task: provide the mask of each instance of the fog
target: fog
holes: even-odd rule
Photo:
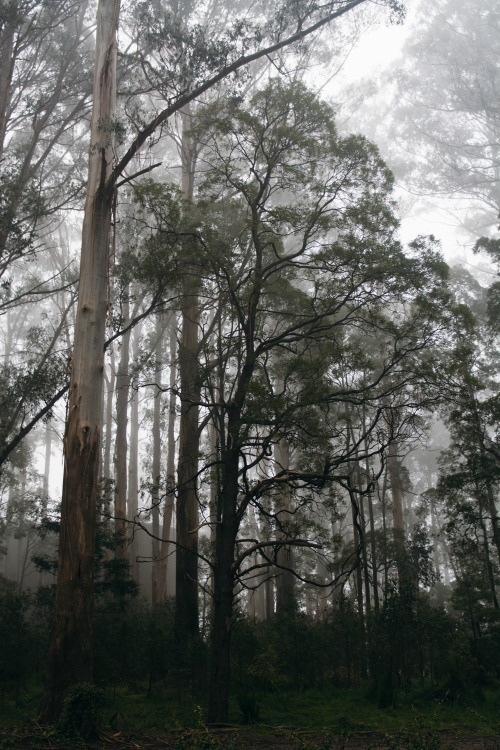
[[[229,647],[220,634],[238,601],[238,611],[256,623],[297,612],[319,622],[346,600],[365,624],[407,590],[457,618],[470,641],[495,636],[500,566],[498,390],[498,287],[500,184],[500,16],[496,1],[485,0],[478,9],[464,0],[408,0],[405,17],[400,3],[334,0],[322,10],[307,3],[205,3],[123,2],[119,16],[99,15],[96,34],[96,3],[18,1],[0,8],[0,572],[21,591],[45,591],[53,607],[60,522],[59,590],[67,574],[66,610],[85,611],[92,622],[93,594],[72,591],[77,557],[91,593],[96,562],[98,607],[142,597],[153,608],[173,599],[177,649],[199,635],[212,649],[212,661],[227,664],[221,702],[208,708],[211,721],[227,720]],[[53,716],[60,685],[43,706]]]

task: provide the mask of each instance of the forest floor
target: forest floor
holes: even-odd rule
[[[382,733],[369,731],[356,733],[346,736],[335,737],[312,731],[284,731],[260,735],[249,729],[238,729],[207,733],[204,740],[198,731],[194,732],[190,741],[189,734],[184,734],[180,739],[179,734],[162,735],[157,737],[113,737],[102,738],[108,748],[116,747],[125,750],[193,750],[200,748],[214,748],[214,750],[258,750],[440,750],[500,750],[500,735],[482,735],[468,728],[436,731],[426,736],[412,736],[406,733],[389,736]]]
[[[88,743],[79,738],[71,741],[67,731],[73,732],[82,721],[78,709],[66,728],[40,725],[36,718],[40,695],[38,682],[31,690],[17,693],[0,691],[0,750],[182,750],[500,750],[500,691],[485,690],[481,700],[469,704],[434,701],[416,693],[404,701],[401,695],[396,707],[381,709],[367,699],[366,690],[358,689],[348,691],[341,689],[279,692],[260,695],[257,707],[259,716],[254,724],[241,724],[242,710],[234,697],[230,705],[230,724],[205,725],[206,705],[200,705],[192,696],[158,691],[149,696],[142,691],[125,686],[106,696],[97,716],[98,736]]]
[[[128,733],[101,731],[97,741],[85,743],[81,739],[73,741],[67,740],[39,726],[40,725],[0,731],[0,747],[18,750],[228,750],[500,750],[500,734],[484,734],[471,727],[458,727],[451,729],[400,732],[389,735],[375,731],[363,731],[338,735],[325,730],[301,730],[283,727],[229,727],[222,729],[185,729],[158,734]]]

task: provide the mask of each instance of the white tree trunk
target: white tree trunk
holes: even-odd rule
[[[54,625],[50,642],[45,688],[40,710],[44,719],[52,718],[59,713],[64,695],[68,687],[79,682],[91,682],[93,677],[92,646],[96,504],[102,405],[105,325],[108,303],[109,238],[113,191],[106,182],[112,168],[116,81],[116,41],[120,4],[119,0],[99,0],[97,15],[97,35],[88,183],[83,226],[78,305],[76,321],[69,396],[69,404],[64,443],[65,458]]]

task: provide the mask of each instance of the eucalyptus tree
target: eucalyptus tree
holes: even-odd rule
[[[118,131],[115,109],[116,69],[116,45],[120,6],[119,0],[100,0],[97,13],[97,31],[90,155],[86,205],[83,224],[79,295],[70,386],[70,398],[65,440],[65,462],[55,619],[49,652],[46,687],[42,703],[42,714],[47,717],[58,712],[65,689],[72,683],[93,678],[91,648],[96,500],[105,323],[108,302],[106,285],[110,227],[115,191],[122,181],[130,182],[138,174],[127,175],[126,171],[142,147],[174,113],[256,59],[275,53],[305,38],[362,4],[367,0],[332,0],[323,6],[301,2],[276,8],[268,21],[252,24],[239,20],[219,38],[208,38],[195,23],[185,34],[167,14],[162,23],[173,44],[169,45],[164,85],[168,87],[168,104],[148,121],[132,118],[133,139],[117,155],[114,136]],[[184,76],[185,66],[190,57],[197,59],[195,79]],[[387,7],[402,10],[397,0],[387,0]],[[143,172],[152,166],[148,165],[137,171]],[[266,6],[263,17],[269,17]]]
[[[113,198],[105,186],[113,165],[113,141],[108,124],[113,121],[116,90],[116,37],[120,2],[109,3],[101,0],[98,11],[93,103],[87,196],[83,227],[78,304],[70,386],[70,401],[65,437],[65,461],[54,624],[50,644],[44,695],[40,712],[47,717],[59,712],[64,691],[74,682],[92,680],[92,624],[96,505],[99,453],[99,432],[101,421],[104,341],[107,306],[107,276],[109,228]]]
[[[181,308],[181,330],[179,342],[180,405],[178,467],[179,482],[176,506],[176,530],[178,544],[176,550],[176,583],[175,628],[178,653],[180,657],[186,652],[185,641],[198,633],[198,568],[197,557],[198,533],[192,531],[198,527],[198,488],[197,477],[201,432],[199,428],[199,353],[200,309],[197,296],[198,279],[197,274],[185,268]],[[171,88],[179,84],[171,79],[172,39],[165,21],[177,29],[176,45],[179,53],[187,50],[192,40],[193,26],[207,38],[232,28],[235,20],[244,17],[249,29],[262,12],[259,6],[248,8],[246,2],[234,2],[229,5],[223,0],[214,0],[202,5],[195,5],[189,0],[183,0],[167,8],[161,3],[136,3],[130,25],[132,39],[146,39],[147,54],[140,52],[141,66],[140,78],[144,92],[166,101],[171,94]],[[191,102],[179,111],[180,134],[176,136],[170,131],[177,143],[180,159],[180,185],[184,198],[188,201],[192,200],[196,185],[196,164],[200,147],[191,130],[192,117],[200,102]],[[262,74],[262,67],[270,64],[266,58],[258,60],[241,76],[230,84],[226,81],[224,87],[235,86],[239,96],[254,85],[254,79]],[[199,57],[198,53],[185,56],[181,79],[187,83],[198,75]],[[137,119],[140,110],[135,109],[133,95],[126,105],[126,111]],[[276,64],[286,70],[286,62],[281,56]],[[311,45],[303,45],[302,54],[311,52]],[[135,56],[129,55],[131,70],[136,64]],[[211,91],[212,98],[220,93]],[[287,49],[282,54],[286,59]]]
[[[441,313],[434,301],[446,299],[443,284],[447,269],[424,240],[415,244],[407,257],[395,237],[397,225],[391,203],[392,176],[373,145],[357,135],[341,139],[335,128],[333,112],[300,85],[285,87],[275,80],[243,107],[234,99],[206,108],[198,126],[206,144],[200,166],[206,172],[184,233],[183,262],[197,268],[201,283],[200,297],[205,307],[217,300],[215,313],[205,325],[220,332],[214,345],[207,335],[201,385],[201,408],[215,426],[219,451],[200,470],[200,475],[218,466],[214,557],[206,561],[213,569],[214,600],[209,720],[222,722],[227,716],[232,608],[236,583],[243,585],[259,566],[245,564],[258,550],[266,566],[286,567],[279,552],[289,546],[316,546],[302,532],[308,525],[302,510],[329,483],[349,488],[350,464],[362,456],[366,435],[379,436],[370,444],[369,455],[379,454],[398,434],[396,427],[384,430],[388,396],[405,391],[405,407],[417,406],[417,370],[413,359],[433,340]],[[270,519],[271,537],[265,540],[238,537],[241,525],[251,505]],[[362,374],[363,353],[356,346],[357,331],[385,340],[387,346]],[[372,405],[366,422],[347,443],[346,404]],[[296,466],[281,465],[271,459],[273,447],[285,441],[301,451]],[[290,492],[290,507],[283,512],[279,498],[282,485]],[[157,237],[168,237],[175,227],[165,222]],[[275,512],[265,511],[265,498],[276,497]]]
[[[495,342],[498,330],[494,314],[488,322],[488,289],[483,289],[472,277],[464,290],[463,273],[456,292],[463,298],[466,294],[471,302],[471,307],[462,302],[457,305],[453,335],[453,345],[447,364],[448,388],[443,407],[443,415],[450,434],[450,447],[442,454],[439,464],[440,470],[437,485],[438,497],[444,502],[447,521],[445,527],[451,550],[457,587],[465,592],[469,575],[472,582],[468,596],[473,598],[473,591],[480,579],[484,582],[478,588],[472,609],[478,618],[485,598],[498,610],[499,606],[500,542],[500,519],[498,509],[498,495],[500,483],[500,456],[498,426],[499,403],[498,380],[498,352]],[[472,632],[480,626],[472,622]]]

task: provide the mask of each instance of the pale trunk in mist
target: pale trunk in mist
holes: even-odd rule
[[[182,326],[179,352],[180,396],[181,400],[178,469],[178,488],[176,514],[176,533],[178,545],[176,551],[176,585],[175,630],[178,647],[186,640],[198,634],[198,536],[197,532],[198,518],[197,478],[199,445],[199,405],[200,395],[198,381],[198,339],[199,321],[198,284],[192,270],[188,268],[184,284],[182,303]],[[191,200],[193,196],[194,182],[195,145],[189,133],[191,122],[190,110],[188,106],[183,112],[183,126],[181,156],[182,160],[182,190],[185,200]]]
[[[106,183],[113,161],[112,131],[115,109],[116,77],[116,39],[120,4],[118,0],[100,0],[98,6],[95,72],[88,182],[82,236],[79,294],[71,372],[68,413],[64,442],[65,459],[54,623],[50,642],[44,695],[41,704],[41,714],[46,719],[59,713],[64,693],[72,684],[93,680],[92,628],[93,613],[96,504],[102,405],[105,325],[108,302],[109,238],[113,191]]]
[[[169,349],[170,353],[169,384],[169,407],[167,431],[167,465],[166,492],[164,506],[162,529],[162,539],[160,547],[160,554],[161,560],[159,582],[159,602],[164,602],[168,594],[168,578],[170,546],[169,542],[172,526],[174,507],[175,465],[175,437],[176,403],[175,389],[177,365],[176,359],[177,349],[176,316],[172,314],[169,326]]]
[[[133,522],[136,518],[138,511],[139,479],[139,390],[133,390],[131,399],[129,459],[128,472],[128,518]],[[133,579],[138,585],[140,580],[138,560],[139,551],[138,546],[138,536],[136,528],[132,525],[132,534],[128,548],[130,572]],[[132,361],[136,362],[138,358],[141,326],[139,325],[134,328],[132,342]]]
[[[128,444],[127,435],[129,390],[130,386],[129,367],[130,329],[122,337],[121,343],[120,360],[118,368],[116,383],[116,419],[115,452],[114,460],[115,470],[114,518],[116,541],[115,554],[117,559],[125,560],[127,542],[126,538],[127,498],[127,454]],[[129,296],[128,287],[124,292],[124,299],[122,307],[123,320],[126,325],[129,321]]]
[[[154,607],[160,602],[160,515],[162,494],[161,487],[161,418],[162,396],[162,345],[164,330],[164,321],[160,312],[156,319],[156,327],[155,336],[156,340],[155,353],[155,378],[152,435],[153,446],[152,465],[152,483],[153,487],[152,496],[152,569],[151,573],[152,593],[152,603]]]

